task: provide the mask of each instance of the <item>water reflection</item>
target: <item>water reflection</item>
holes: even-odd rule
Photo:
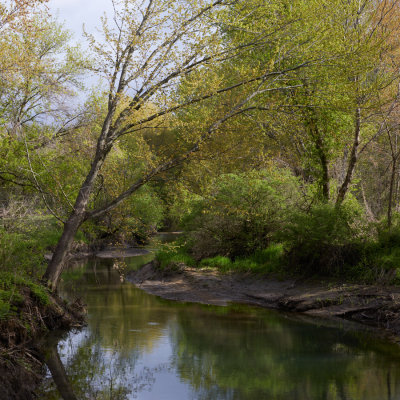
[[[169,302],[149,295],[121,281],[117,269],[113,268],[113,260],[97,260],[85,266],[71,270],[66,274],[65,295],[82,297],[88,305],[88,326],[82,331],[48,339],[46,343],[49,368],[55,380],[47,378],[38,397],[42,399],[201,399],[348,400],[400,400],[400,353],[398,347],[349,328],[345,324],[341,329],[306,323],[288,316],[265,310],[242,306],[214,307]]]
[[[77,400],[71,383],[68,377],[63,364],[60,358],[57,347],[57,342],[49,342],[47,348],[44,352],[44,359],[53,379],[54,382],[60,394],[64,400]]]

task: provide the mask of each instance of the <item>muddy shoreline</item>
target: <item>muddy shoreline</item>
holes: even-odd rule
[[[390,340],[400,343],[400,287],[344,284],[291,279],[283,280],[256,276],[248,274],[219,274],[216,270],[191,268],[182,265],[171,270],[160,271],[154,261],[135,271],[130,272],[126,279],[148,293],[170,300],[199,303],[223,306],[233,302],[253,305],[327,319],[344,320],[354,321],[375,329]]]

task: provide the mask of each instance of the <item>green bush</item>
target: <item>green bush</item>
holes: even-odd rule
[[[359,208],[352,203],[345,203],[341,206],[325,203],[315,205],[307,212],[294,211],[280,233],[275,237],[283,242],[287,250],[287,257],[288,265],[293,269],[308,275],[315,274],[332,276],[345,275],[346,269],[359,263],[363,255],[363,231],[356,221],[362,220],[362,214]]]
[[[148,185],[141,188],[131,196],[122,204],[115,209],[99,218],[87,221],[81,228],[86,237],[86,241],[92,242],[101,241],[117,243],[123,241],[135,241],[141,244],[146,243],[162,224],[164,216],[164,204],[156,192],[151,186]]]
[[[54,218],[45,216],[30,216],[19,222],[18,225],[10,227],[0,223],[0,263],[2,270],[33,278],[39,278],[43,274],[46,263],[44,258],[44,254],[57,243],[61,231],[59,226]]]
[[[182,263],[188,266],[195,266],[196,264],[194,259],[188,254],[185,246],[181,244],[170,244],[162,246],[164,247],[156,253],[156,258],[162,270],[168,267],[175,266]]]
[[[268,248],[274,233],[280,229],[286,218],[289,210],[298,207],[303,200],[300,196],[299,181],[288,170],[275,168],[267,171],[222,175],[215,184],[210,193],[197,203],[189,217],[187,218],[185,228],[190,231],[189,240],[191,251],[195,259],[199,260],[220,255],[232,259],[253,254],[256,250]]]
[[[258,250],[252,255],[252,259],[259,264],[268,264],[272,267],[276,267],[277,268],[281,265],[282,261],[282,257],[284,253],[284,249],[282,244],[278,243],[272,243],[267,249]]]
[[[387,226],[387,222],[385,219],[374,225],[376,233],[376,237],[371,240],[365,245],[364,256],[362,260],[357,267],[361,277],[365,280],[370,282],[391,283],[400,284],[400,214],[393,214],[393,223],[390,229]]]

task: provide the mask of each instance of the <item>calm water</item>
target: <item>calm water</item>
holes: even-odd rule
[[[357,330],[347,325],[331,327],[324,323],[310,323],[295,317],[262,309],[243,306],[217,307],[175,303],[149,295],[127,283],[121,283],[119,272],[123,267],[112,260],[98,260],[76,267],[65,274],[64,294],[68,296],[81,296],[88,306],[88,326],[81,331],[48,338],[45,345],[48,364],[54,376],[54,381],[49,372],[38,399],[138,399],[145,400],[214,399],[333,400],[400,400],[400,352],[398,347]],[[145,256],[127,261],[136,264],[148,260],[152,256]]]

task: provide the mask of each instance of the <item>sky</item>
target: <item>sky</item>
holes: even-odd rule
[[[91,33],[95,33],[95,28],[100,26],[100,18],[105,12],[112,16],[112,9],[113,11],[111,0],[50,0],[48,6],[51,14],[57,17],[57,21],[64,23],[65,27],[74,34],[74,41],[79,42],[83,40],[82,33],[82,27],[85,23],[85,29]]]
[[[67,30],[73,33],[71,44],[76,43],[80,43],[83,49],[87,48],[86,44],[86,40],[83,36],[83,25],[85,25],[85,29],[88,33],[92,33],[96,35],[96,28],[100,28],[100,18],[105,12],[109,15],[113,15],[113,9],[111,0],[50,0],[47,4],[50,14],[56,18],[58,22],[62,23]],[[84,78],[86,87],[90,90],[91,87],[98,86],[100,82],[99,78],[89,74]],[[80,103],[84,102],[86,98],[85,92],[79,92],[76,101]]]

